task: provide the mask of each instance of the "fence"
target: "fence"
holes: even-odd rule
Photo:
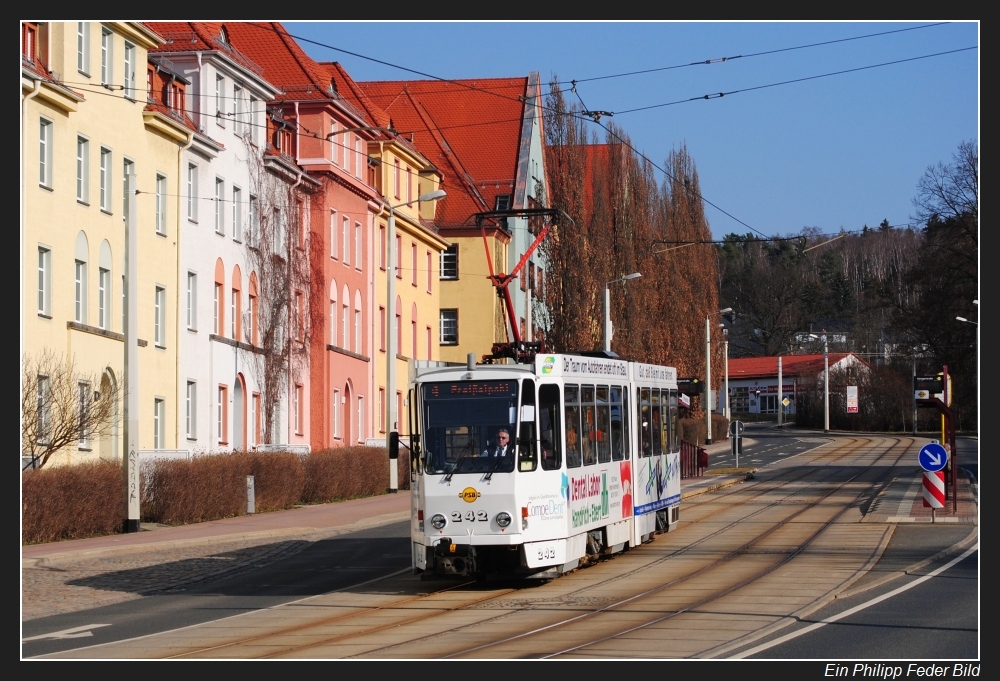
[[[696,477],[701,477],[708,466],[708,455],[706,449],[686,441],[681,442],[680,461],[681,479]]]

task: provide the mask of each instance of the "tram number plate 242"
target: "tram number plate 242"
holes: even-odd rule
[[[483,522],[488,521],[488,513],[484,510],[477,511],[467,511],[463,514],[462,512],[451,512],[451,521],[456,523],[466,521],[472,522],[479,521]]]
[[[566,544],[565,540],[552,540],[554,541],[533,542],[525,545],[525,559],[528,567],[540,567],[550,565],[558,565],[566,562]]]

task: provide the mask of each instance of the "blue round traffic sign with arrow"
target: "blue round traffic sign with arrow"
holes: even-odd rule
[[[948,460],[948,455],[947,451],[941,444],[935,443],[930,443],[921,448],[918,454],[918,461],[923,470],[930,472],[936,472],[945,468]]]

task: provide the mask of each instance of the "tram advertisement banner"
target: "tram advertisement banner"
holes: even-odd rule
[[[635,512],[637,516],[663,509],[680,502],[680,486],[679,453],[672,453],[667,455],[646,457],[639,459],[636,464],[634,490]]]
[[[615,462],[610,465],[591,470],[585,470],[568,476],[566,491],[570,514],[570,527],[575,529],[598,522],[617,522],[631,515],[632,497],[631,471],[629,462]]]

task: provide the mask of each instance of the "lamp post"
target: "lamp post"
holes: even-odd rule
[[[410,201],[387,206],[389,213],[387,227],[386,247],[387,251],[387,295],[386,316],[387,337],[386,399],[387,403],[385,427],[390,458],[390,492],[398,492],[398,442],[396,398],[396,337],[397,331],[395,327],[395,267],[395,210],[416,202],[431,201],[447,196],[444,190],[439,189],[422,195]],[[392,447],[394,443],[397,449],[393,457]]]
[[[610,290],[609,288],[611,284],[641,278],[641,273],[635,272],[606,283],[604,294],[604,352],[611,352],[612,324],[610,314]]]
[[[706,440],[706,445],[712,444],[711,403],[711,351],[710,347],[711,339],[711,328],[710,321],[713,316],[724,314],[732,312],[732,308],[725,308],[717,312],[706,315],[705,328],[706,358],[705,410],[706,408],[706,425],[707,429]]]
[[[824,345],[824,349],[823,353],[824,359],[824,433],[829,433],[829,371],[828,348],[828,337],[824,331],[822,338]]]

